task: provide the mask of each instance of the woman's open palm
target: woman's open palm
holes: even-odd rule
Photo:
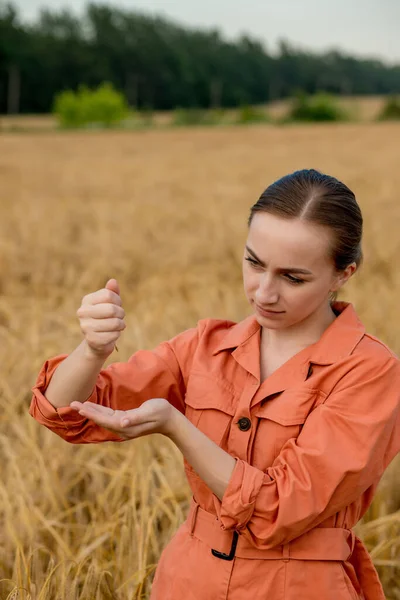
[[[168,436],[170,422],[174,408],[165,398],[152,398],[145,402],[138,408],[125,411],[117,410],[90,402],[79,403],[75,401],[70,404],[71,408],[77,410],[81,415],[86,417],[101,426],[118,434],[125,439],[132,439],[153,433],[160,433]]]

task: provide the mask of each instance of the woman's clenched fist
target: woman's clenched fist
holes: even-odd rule
[[[81,305],[77,311],[77,315],[79,319],[81,330],[84,335],[87,346],[96,356],[103,357],[107,357],[113,352],[116,342],[120,336],[126,325],[124,320],[125,314],[122,304],[119,286],[115,279],[111,279],[106,283],[106,287],[83,297]]]

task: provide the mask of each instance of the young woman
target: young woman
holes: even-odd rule
[[[244,290],[254,314],[238,323],[208,318],[151,351],[138,351],[126,361],[103,367],[125,325],[118,282],[109,279],[105,288],[84,297],[78,313],[84,340],[69,356],[61,355],[46,361],[37,379],[30,411],[33,417],[69,442],[80,443],[131,439],[156,432],[168,436],[181,450],[193,495],[189,515],[162,553],[153,582],[151,600],[384,600],[383,589],[368,552],[352,529],[368,508],[385,469],[400,450],[400,360],[382,341],[367,333],[352,304],[336,300],[338,291],[361,265],[362,215],[353,193],[342,182],[312,169],[293,173],[270,185],[251,209],[243,259]]]

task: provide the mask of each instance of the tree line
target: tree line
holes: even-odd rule
[[[246,35],[234,41],[227,41],[217,29],[205,30],[184,27],[168,19],[96,3],[88,4],[82,17],[69,10],[43,9],[34,23],[24,22],[13,3],[0,3],[0,113],[45,113],[50,112],[55,94],[66,89],[77,90],[82,83],[92,88],[107,80],[124,93],[131,107],[164,110],[179,107],[215,108],[264,103],[293,95],[298,89],[310,94],[321,90],[335,94],[358,95],[400,93],[400,65],[390,66],[379,60],[356,58],[340,51],[317,53],[301,50],[284,40],[280,42],[278,51],[273,54],[258,40]]]

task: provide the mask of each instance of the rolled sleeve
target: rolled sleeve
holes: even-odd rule
[[[68,355],[60,355],[46,361],[40,370],[35,384],[32,388],[33,396],[29,411],[32,416],[44,424],[48,423],[64,425],[63,416],[70,422],[77,423],[82,423],[85,419],[76,411],[68,407],[55,408],[47,399],[44,394],[56,369],[59,365]],[[95,398],[95,389],[90,396]]]
[[[49,402],[44,393],[49,384],[56,369],[59,365],[68,355],[59,355],[46,361],[41,368],[34,386],[32,388],[33,394],[29,410],[29,414],[37,421],[67,441],[73,443],[84,443],[87,441],[94,443],[104,441],[125,441],[121,437],[96,425],[80,415],[77,411],[68,406],[56,408]],[[97,394],[95,387],[87,400],[89,401],[96,402]],[[98,435],[92,433],[95,428]]]
[[[222,529],[244,529],[252,516],[257,498],[264,480],[264,473],[237,457],[233,472],[220,504],[217,503],[217,510]],[[218,500],[215,494],[214,499]]]
[[[374,490],[388,465],[400,451],[400,363],[398,359],[391,357],[383,364],[374,358],[364,360],[352,368],[348,376],[324,402],[310,413],[299,436],[288,441],[272,465],[265,472],[253,467],[244,461],[238,460],[221,501],[214,495],[214,504],[223,529],[241,529],[245,524],[246,534],[256,547],[268,549],[286,543],[308,531],[354,502],[367,492],[363,512],[367,509],[372,499]]]

